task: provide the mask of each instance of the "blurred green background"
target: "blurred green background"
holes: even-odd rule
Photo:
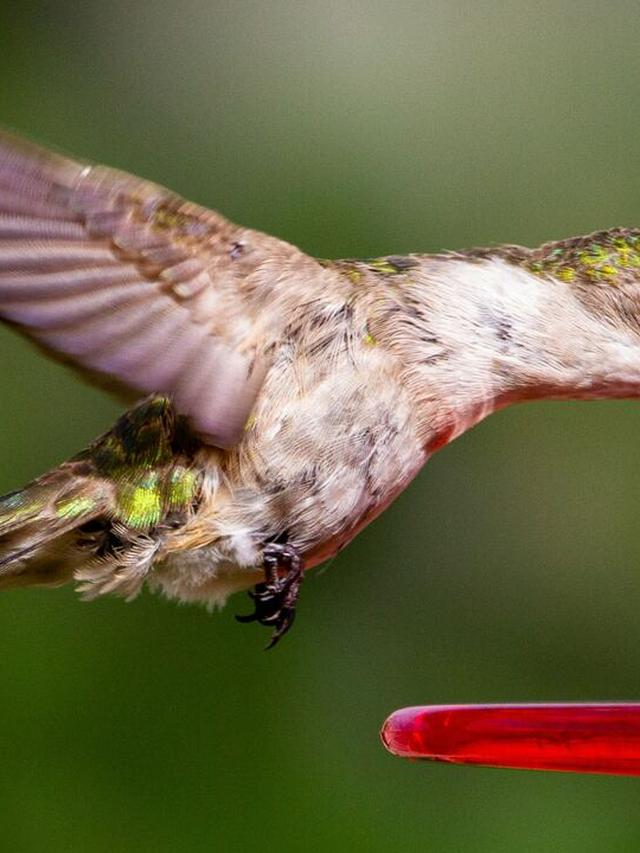
[[[233,613],[249,607],[242,595],[218,616],[144,595],[128,607],[116,599],[81,605],[72,590],[5,592],[0,598],[0,819],[2,850],[13,851],[378,851],[627,851],[640,849],[640,788],[634,779],[526,773],[405,763],[384,753],[377,729],[390,711],[407,703],[640,698],[639,412],[635,403],[531,404],[495,415],[434,459],[410,489],[331,566],[308,577],[295,630],[273,653],[262,653],[266,633],[234,624]],[[241,222],[281,236],[320,256],[366,256],[506,242],[535,243],[617,224],[637,225],[640,193],[638,2],[363,2],[252,2],[102,3],[5,4],[0,12],[0,121],[48,144],[151,177]],[[119,407],[3,331],[0,421],[0,488],[8,491],[73,453],[113,422]]]

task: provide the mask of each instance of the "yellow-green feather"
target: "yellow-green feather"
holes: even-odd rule
[[[617,285],[637,275],[640,270],[640,231],[633,229],[613,229],[585,237],[553,244],[547,244],[529,254],[524,265],[532,272],[541,275],[550,275],[566,282],[581,280]]]

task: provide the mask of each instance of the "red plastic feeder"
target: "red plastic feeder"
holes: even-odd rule
[[[446,762],[509,768],[631,775],[640,775],[640,704],[555,704],[422,706],[402,709],[395,712],[386,720],[381,732],[382,741],[388,750],[397,756]]]

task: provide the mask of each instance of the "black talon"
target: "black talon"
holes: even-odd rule
[[[272,648],[291,627],[295,618],[295,610],[300,588],[303,578],[303,562],[295,547],[286,544],[270,543],[264,548],[263,557],[265,581],[257,584],[249,595],[254,602],[254,613],[243,615],[236,615],[236,620],[242,623],[257,622],[262,625],[275,628],[266,649]]]

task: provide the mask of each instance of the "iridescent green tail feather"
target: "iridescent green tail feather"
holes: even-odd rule
[[[200,487],[200,475],[192,460],[199,443],[182,419],[177,417],[170,401],[163,397],[151,397],[122,416],[113,428],[84,451],[23,488],[0,498],[0,588],[36,584],[58,585],[74,577],[82,582],[82,590],[88,598],[110,591],[131,597],[138,592],[162,543],[164,533],[185,521],[195,508]]]

